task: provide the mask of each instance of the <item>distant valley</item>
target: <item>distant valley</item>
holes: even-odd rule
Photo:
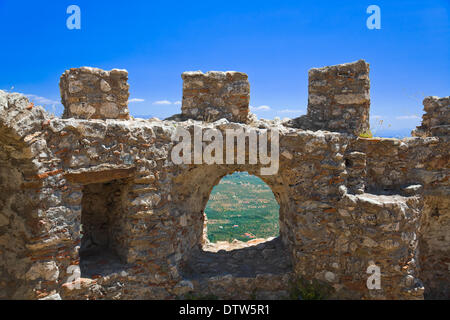
[[[248,241],[255,238],[266,238],[277,236],[279,232],[279,227],[278,223],[279,215],[279,206],[270,188],[260,178],[250,175],[245,172],[236,172],[234,174],[224,177],[218,185],[214,187],[205,210],[208,220],[208,238],[210,242],[227,241],[231,242],[235,239],[243,241]]]

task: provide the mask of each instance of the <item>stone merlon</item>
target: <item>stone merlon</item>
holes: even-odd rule
[[[97,68],[85,67],[69,69],[61,76],[60,82],[61,100],[64,107],[64,111],[63,118],[92,119],[129,119],[128,103],[129,91],[129,86],[127,82],[128,74],[127,70],[114,69],[110,71],[105,71]]]
[[[194,72],[186,72],[182,73],[183,85],[182,114],[188,118],[212,122],[222,118],[226,118],[230,121],[234,122],[249,123],[249,117],[250,85],[248,81],[248,76],[244,73],[232,71],[223,72],[215,71],[204,73],[200,71]]]

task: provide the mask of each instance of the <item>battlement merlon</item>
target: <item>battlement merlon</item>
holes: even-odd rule
[[[250,86],[247,74],[239,72],[233,71],[222,72],[218,71],[211,71],[204,73],[198,70],[193,72],[186,72],[182,73],[183,85],[182,115],[187,118],[211,122],[224,118],[232,122],[249,123],[249,116]]]
[[[60,79],[60,84],[61,100],[64,108],[63,118],[90,119],[129,119],[128,100],[129,96],[128,73],[126,70],[118,69],[107,71],[96,68],[85,67],[73,68],[64,72]]]
[[[307,114],[298,118],[292,120],[289,125],[298,128],[313,130],[323,130],[347,133],[358,135],[369,131],[370,93],[369,64],[362,60],[354,62],[319,68],[314,68],[309,70],[309,80],[308,91],[309,93]]]
[[[422,120],[422,124],[412,131],[412,136],[424,137],[439,136],[450,136],[450,96],[440,98],[436,96],[428,96],[423,101],[424,109],[425,113],[423,115]]]
[[[345,132],[352,133],[356,135],[370,130],[369,118],[370,106],[370,91],[369,64],[362,60],[356,62],[309,70],[309,85],[308,114],[315,125],[316,123],[324,129],[331,131]]]

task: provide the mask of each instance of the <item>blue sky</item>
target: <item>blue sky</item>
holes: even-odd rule
[[[2,46],[0,52],[0,88],[28,94],[39,104],[43,104],[50,110],[61,111],[58,82],[61,74],[70,67],[91,66],[107,69],[123,68],[128,70],[130,87],[130,112],[136,115],[151,115],[163,118],[180,112],[182,93],[181,72],[191,70],[235,70],[248,73],[251,86],[251,104],[255,113],[262,118],[295,117],[305,113],[307,106],[307,75],[310,68],[354,61],[363,58],[371,65],[371,117],[373,123],[383,118],[383,126],[373,124],[374,130],[399,129],[412,129],[421,122],[423,97],[430,95],[445,96],[450,95],[450,4],[448,0],[422,1],[222,1],[24,1],[0,0],[0,33]],[[81,30],[70,30],[66,28],[67,6],[75,4],[81,8]],[[381,8],[381,30],[370,30],[366,27],[367,7],[373,3]]]

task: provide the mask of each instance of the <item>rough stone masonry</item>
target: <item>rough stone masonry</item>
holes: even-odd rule
[[[85,67],[68,70],[61,76],[60,83],[60,88],[63,106],[67,106],[64,111],[63,118],[94,119],[104,119],[108,118],[121,119],[129,119],[129,113],[127,105],[129,96],[129,85],[127,84],[128,74],[125,70],[114,69],[110,71],[106,71],[95,68]]]
[[[309,290],[318,290],[331,299],[397,299],[450,298],[449,134],[449,98],[428,97],[424,101],[426,115],[415,137],[402,139],[358,138],[359,134],[369,129],[369,64],[361,61],[311,70],[309,74],[309,101],[307,115],[287,122],[259,120],[249,113],[249,85],[246,74],[235,72],[184,73],[182,113],[169,119],[135,119],[129,116],[127,74],[125,70],[104,71],[92,68],[69,69],[61,76],[60,88],[65,111],[62,119],[52,116],[20,94],[0,91],[0,299],[170,299],[196,297],[285,299],[298,292],[302,283],[310,283]],[[280,206],[280,238],[256,244],[233,245],[235,250],[219,250],[205,240],[205,207],[213,187],[226,175],[238,171],[246,171],[259,177],[270,186]],[[178,126],[193,131],[194,126],[224,131],[229,128],[255,129],[259,135],[266,130],[278,130],[280,135],[280,169],[277,175],[259,176],[261,164],[208,165],[204,164],[174,165],[169,156],[174,145],[173,134]],[[368,267],[374,265],[380,268],[380,289],[368,289]]]

